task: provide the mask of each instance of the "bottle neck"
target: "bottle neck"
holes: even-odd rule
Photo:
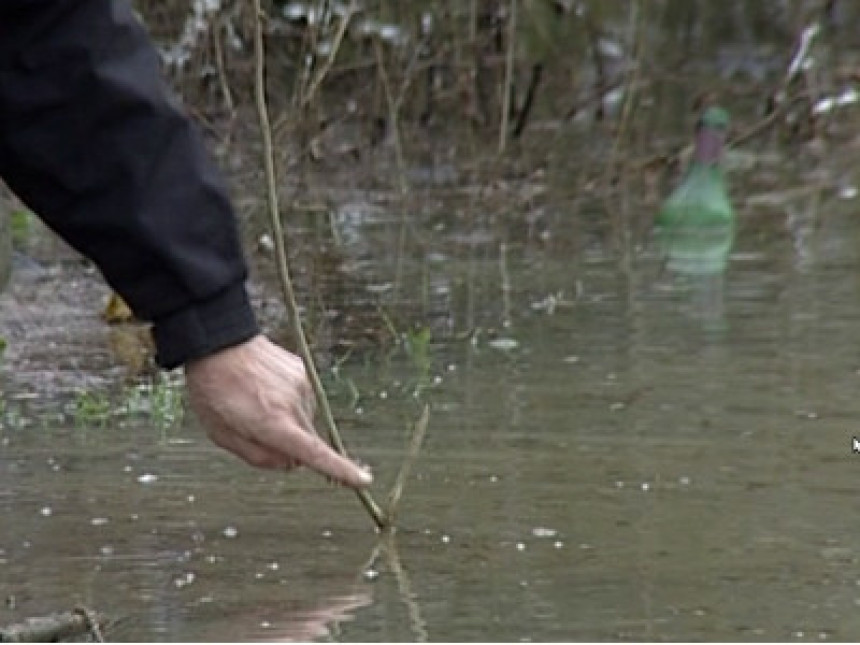
[[[699,164],[706,165],[714,165],[719,163],[722,153],[724,135],[721,131],[706,127],[702,127],[696,132],[695,147],[693,161]]]

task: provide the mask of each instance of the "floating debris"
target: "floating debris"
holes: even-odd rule
[[[858,193],[858,188],[852,185],[844,186],[839,189],[838,194],[839,198],[845,200],[851,200],[857,197]]]
[[[488,341],[488,345],[493,348],[503,351],[510,351],[517,348],[519,346],[519,342],[517,340],[510,338],[499,338]]]
[[[238,537],[238,529],[233,526],[226,526],[222,532],[225,538],[232,539]]]
[[[539,538],[546,538],[557,537],[558,531],[554,529],[543,527],[536,527],[532,529],[532,535]]]
[[[380,575],[379,571],[370,567],[363,572],[362,576],[367,582],[372,582],[378,579]]]
[[[142,484],[150,484],[155,482],[158,480],[158,476],[154,474],[148,473],[144,473],[137,478],[137,481]]]
[[[108,518],[104,517],[93,517],[90,522],[92,526],[102,526],[108,523],[109,522]]]
[[[267,253],[270,253],[274,251],[274,243],[272,237],[268,233],[264,233],[258,240],[258,245],[261,250]]]
[[[373,294],[383,294],[388,292],[392,290],[394,285],[388,281],[387,283],[375,284],[370,284],[366,285],[365,290]]]
[[[192,572],[186,572],[175,579],[174,580],[174,586],[177,588],[182,588],[191,584],[195,581],[196,575]]]
[[[51,516],[53,512],[51,508],[52,507],[46,506],[40,509],[40,513],[41,515],[46,517]]]

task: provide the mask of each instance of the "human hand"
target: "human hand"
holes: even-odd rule
[[[371,483],[372,476],[353,462],[335,452],[316,434],[313,424],[315,398],[302,360],[271,342],[261,334],[243,343],[190,362],[185,368],[187,387],[191,406],[205,427],[208,435],[213,442],[256,467],[287,470],[303,465],[350,487],[363,488]]]

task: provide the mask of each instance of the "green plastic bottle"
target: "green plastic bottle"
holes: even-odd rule
[[[729,122],[729,115],[724,109],[714,106],[705,111],[697,124],[695,146],[692,161],[681,183],[664,202],[656,218],[655,226],[657,239],[670,271],[687,275],[712,275],[724,272],[733,243],[735,230],[735,214],[731,204],[720,162]]]

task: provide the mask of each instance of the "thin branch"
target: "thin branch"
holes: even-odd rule
[[[413,428],[412,435],[406,457],[403,462],[391,490],[389,495],[386,514],[390,524],[393,524],[393,519],[396,514],[397,507],[401,498],[405,483],[414,462],[421,448],[428,424],[429,416],[429,406],[425,404],[422,413]]]
[[[502,101],[502,108],[499,138],[499,154],[503,153],[506,147],[508,136],[508,130],[510,118],[511,104],[513,100],[512,93],[515,55],[517,22],[517,0],[510,0],[509,31]]]
[[[225,107],[227,110],[231,119],[235,117],[236,112],[235,105],[229,83],[223,47],[221,43],[222,31],[226,37],[226,26],[219,20],[217,26],[213,31],[214,46],[219,83]]]
[[[348,29],[349,24],[356,10],[355,5],[350,5],[345,14],[341,17],[337,32],[335,34],[329,54],[324,63],[310,83],[306,93],[304,93],[301,103],[301,107],[307,107],[313,99],[322,83],[329,73],[335,61],[344,37]]]
[[[89,636],[94,642],[104,642],[101,629],[102,621],[95,613],[83,608],[79,608],[74,610],[50,615],[45,617],[29,618],[23,622],[6,626],[0,628],[0,642],[55,642],[81,638]]]
[[[263,15],[259,0],[252,0],[255,16],[255,96],[263,145],[263,157],[269,213],[275,247],[278,271],[285,303],[315,395],[326,426],[330,443],[341,455],[346,456],[347,452],[337,427],[328,399],[317,370],[304,330],[289,270],[285,238],[279,210],[271,128],[265,94],[265,52],[263,38]],[[356,494],[379,529],[384,529],[388,524],[387,518],[367,490],[356,489]]]

